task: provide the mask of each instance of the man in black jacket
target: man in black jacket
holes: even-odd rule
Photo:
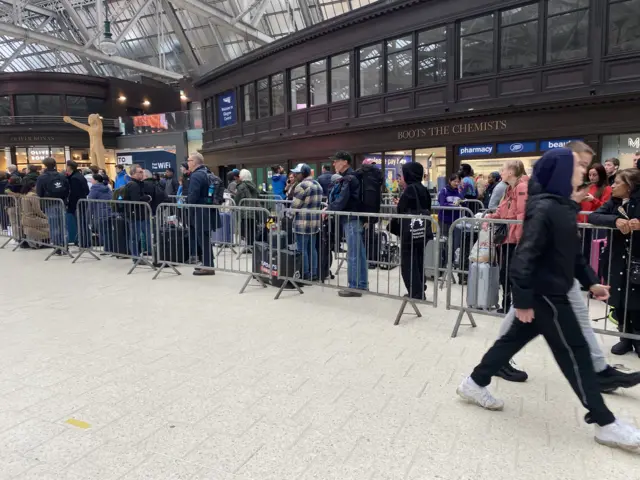
[[[559,366],[581,402],[588,411],[585,421],[597,424],[595,438],[598,443],[630,450],[640,449],[640,430],[617,419],[604,403],[590,356],[590,350],[567,298],[575,276],[598,300],[608,300],[609,288],[598,284],[598,280],[582,255],[581,251],[574,205],[570,198],[573,192],[583,181],[584,169],[580,165],[578,154],[566,148],[549,150],[535,163],[523,227],[523,235],[514,255],[511,270],[513,286],[513,302],[518,320],[487,352],[481,362],[457,389],[458,396],[489,410],[502,410],[505,403],[493,397],[486,387],[492,378],[513,356],[538,335],[542,334],[550,347]]]
[[[189,189],[186,202],[189,209],[189,234],[190,256],[195,257],[199,250],[202,254],[201,266],[207,268],[195,268],[193,274],[197,276],[215,275],[211,238],[211,231],[217,229],[220,224],[220,218],[218,209],[209,207],[198,207],[194,205],[219,205],[223,204],[224,187],[221,179],[208,171],[201,154],[195,153],[189,157],[188,162],[191,174]]]
[[[68,243],[78,244],[78,219],[76,214],[78,201],[87,197],[89,193],[89,188],[85,177],[78,169],[77,163],[73,161],[67,161],[67,173],[69,185],[69,195],[67,207],[67,223]],[[80,238],[84,247],[88,242],[88,219],[81,217],[81,227]],[[86,216],[86,212],[83,211],[81,216]]]
[[[125,213],[130,241],[130,250],[136,264],[137,258],[141,256],[141,247],[143,239],[147,245],[147,250],[150,251],[151,239],[151,233],[149,197],[146,191],[146,187],[144,181],[144,170],[137,164],[133,164],[130,168],[130,181],[125,185],[124,198],[125,202],[138,202],[125,204]]]
[[[43,166],[46,168],[38,178],[36,185],[36,192],[39,197],[45,199],[58,199],[65,203],[67,203],[70,189],[67,177],[56,170],[56,160],[50,157],[43,160]],[[45,201],[43,203],[43,207],[48,218],[50,233],[50,240],[52,244],[61,247],[65,246],[64,217],[65,214],[63,204],[58,201]],[[60,254],[62,252],[58,251],[56,253]]]

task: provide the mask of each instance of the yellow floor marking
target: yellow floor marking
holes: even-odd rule
[[[73,426],[84,429],[88,429],[92,426],[86,422],[79,420],[73,419],[69,419],[65,422]]]

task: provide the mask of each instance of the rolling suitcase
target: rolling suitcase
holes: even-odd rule
[[[499,304],[500,274],[500,270],[499,266],[486,263],[478,263],[472,262],[470,266],[467,290],[467,304],[469,308],[489,309],[494,307]]]
[[[168,263],[185,264],[189,258],[189,235],[187,230],[183,228],[169,227],[165,227],[159,231],[158,246],[158,257],[159,261],[163,261]]]
[[[441,237],[440,242],[440,251],[437,251],[436,243],[434,239],[430,239],[425,246],[424,261],[424,272],[425,278],[430,279],[439,278],[437,271],[438,268],[444,268],[446,265],[446,260],[442,263],[442,251],[446,252],[446,237]],[[437,260],[440,259],[440,264],[437,266]]]
[[[217,244],[231,244],[233,240],[234,223],[232,214],[228,212],[220,212],[220,223],[217,228],[214,232],[212,238],[212,243]]]
[[[120,216],[116,216],[109,219],[108,225],[109,232],[107,233],[111,235],[111,240],[110,244],[113,251],[107,253],[112,253],[116,255],[128,255],[129,253],[128,237],[127,232],[127,226],[125,220]]]
[[[253,258],[253,272],[263,275],[268,275],[270,284],[278,288],[286,281],[277,278],[281,268],[284,275],[293,278],[300,278],[302,273],[302,257],[301,253],[294,250],[281,250],[280,252],[275,248],[270,248],[269,244],[262,242],[256,242],[254,247]],[[288,284],[286,288],[296,288]]]

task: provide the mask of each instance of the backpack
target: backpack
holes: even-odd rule
[[[222,205],[224,202],[224,187],[221,179],[212,173],[211,172],[207,172],[208,185],[207,194],[205,201],[205,205]]]
[[[54,174],[48,174],[47,177],[46,182],[44,185],[44,191],[47,198],[56,198],[66,200],[69,194],[69,184],[67,179],[64,175],[60,173]]]
[[[380,169],[374,167],[370,168],[361,168],[356,171],[356,177],[360,184],[360,188],[359,211],[367,213],[379,213],[381,209],[382,197],[382,189],[384,181],[382,173]]]
[[[123,186],[113,190],[112,195],[112,199],[115,200],[127,200],[127,191],[125,186]]]

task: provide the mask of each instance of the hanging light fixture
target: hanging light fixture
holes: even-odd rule
[[[100,42],[99,46],[101,51],[105,54],[111,56],[117,53],[117,46],[113,38],[110,29],[110,22],[108,18],[108,2],[105,0],[105,12],[104,31],[103,36]]]

